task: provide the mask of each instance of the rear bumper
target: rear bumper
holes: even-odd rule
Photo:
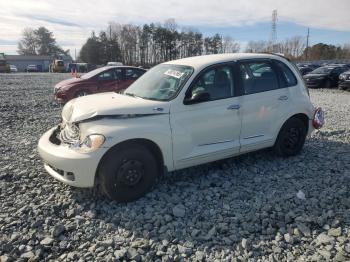
[[[104,148],[99,149],[91,153],[80,153],[70,148],[66,145],[56,145],[49,141],[50,137],[56,128],[52,128],[41,137],[38,144],[38,151],[44,162],[44,166],[47,172],[56,179],[71,186],[80,187],[94,187],[95,176],[99,162],[105,152]]]

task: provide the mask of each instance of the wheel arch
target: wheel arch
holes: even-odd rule
[[[283,127],[290,119],[295,118],[300,119],[304,124],[306,128],[308,134],[309,130],[309,118],[307,114],[305,113],[297,113],[292,115],[281,124],[279,128],[276,136],[275,137],[274,145],[276,143],[278,136],[279,135],[281,130]]]
[[[160,176],[167,170],[167,168],[164,164],[164,157],[160,148],[155,142],[149,139],[143,138],[137,138],[133,139],[129,139],[116,144],[110,148],[104,153],[99,162],[98,166],[96,170],[95,179],[95,185],[98,184],[99,180],[99,169],[105,158],[112,150],[116,150],[117,148],[121,149],[129,146],[132,144],[136,144],[141,145],[148,149],[153,155],[156,159],[157,163],[157,166]]]

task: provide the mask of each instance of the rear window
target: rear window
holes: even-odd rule
[[[274,62],[279,69],[282,74],[282,88],[285,87],[295,86],[297,84],[297,80],[294,74],[289,68],[289,67],[284,64],[283,62],[277,61],[275,60]]]

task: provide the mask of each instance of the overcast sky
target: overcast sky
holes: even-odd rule
[[[73,56],[75,47],[78,51],[92,30],[98,31],[107,27],[108,22],[140,24],[154,22],[162,22],[169,18],[174,18],[180,27],[193,27],[198,29],[206,35],[217,33],[231,35],[243,45],[250,40],[269,40],[271,15],[273,8],[278,10],[277,36],[278,40],[297,35],[306,35],[306,28],[311,27],[311,43],[322,42],[336,44],[350,43],[350,0],[228,0],[167,0],[105,0],[101,1],[77,0],[0,0],[0,52],[4,51],[9,54],[15,54],[17,49],[17,43],[24,28],[44,26],[53,31],[58,43],[66,49],[71,49]]]

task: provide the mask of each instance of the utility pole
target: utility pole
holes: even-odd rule
[[[272,12],[272,17],[271,32],[270,41],[272,49],[272,52],[276,52],[277,33],[277,11],[275,8]]]
[[[306,48],[305,57],[306,55],[306,60],[308,60],[308,54],[309,40],[309,29],[308,27],[307,34]]]
[[[113,58],[113,53],[112,48],[113,50],[112,45],[112,32],[111,23],[109,26],[109,36],[110,46],[109,44],[110,48],[110,60],[108,61],[114,61]]]
[[[75,47],[74,60],[76,63],[76,49]]]

